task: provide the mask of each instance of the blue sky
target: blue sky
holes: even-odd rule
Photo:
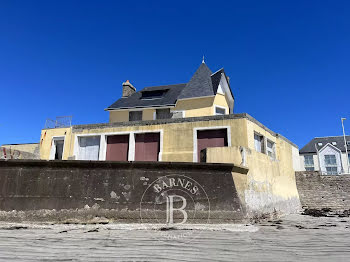
[[[347,117],[346,132],[350,134],[349,90],[350,80],[349,66],[350,60],[350,1],[344,1],[138,1],[2,1],[0,3],[0,83],[2,112],[0,116],[0,144],[13,143],[38,142],[46,119],[64,115],[73,115],[73,124],[108,122],[108,113],[103,110],[120,97],[122,81],[129,79],[138,90],[146,86],[187,82],[200,64],[204,53],[208,67],[213,71],[224,67],[231,80],[231,86],[235,95],[235,113],[246,112],[274,131],[282,134],[301,147],[315,136],[342,135],[340,117]]]

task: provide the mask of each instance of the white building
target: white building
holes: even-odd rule
[[[320,171],[324,174],[331,175],[335,175],[345,173],[349,173],[348,159],[350,158],[350,154],[346,155],[346,149],[343,136],[336,136],[332,137],[317,137],[313,139],[300,150],[300,161],[301,171]],[[346,140],[348,151],[350,148],[350,136],[346,136]]]

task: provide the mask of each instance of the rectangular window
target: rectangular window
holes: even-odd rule
[[[334,155],[325,155],[324,158],[326,169],[328,175],[333,175],[338,174],[337,169],[337,163],[336,156]]]
[[[226,113],[226,109],[222,107],[215,106],[215,115],[225,115]]]
[[[330,175],[337,175],[338,174],[337,169],[337,167],[326,167],[327,174]]]
[[[336,156],[334,155],[326,155],[324,156],[325,158],[325,165],[328,166],[337,166]]]
[[[266,153],[265,152],[264,137],[261,135],[255,133],[254,136],[255,150],[262,153]]]
[[[142,111],[130,111],[129,114],[129,121],[141,121],[142,119]]]
[[[79,150],[78,159],[81,160],[99,160],[100,140],[100,136],[89,136],[85,137],[79,137]]]
[[[168,109],[156,109],[156,119],[171,119],[173,115],[173,114],[174,113],[170,112],[170,108],[166,108]]]
[[[304,163],[305,167],[311,167],[313,168],[314,166],[313,155],[304,155]]]
[[[275,159],[275,143],[267,139],[267,152],[268,156],[269,156],[273,159]]]

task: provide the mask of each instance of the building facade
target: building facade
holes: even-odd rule
[[[317,137],[313,139],[300,150],[300,161],[301,171],[319,171],[323,174],[332,175],[336,175],[345,173],[349,173],[349,168],[348,163],[350,157],[350,153],[346,154],[346,147],[350,148],[350,136],[346,136],[346,145],[344,140],[344,136],[336,136],[332,137]]]
[[[247,204],[248,211],[261,213],[276,210],[286,213],[293,212],[299,208],[300,204],[295,182],[294,172],[299,164],[299,152],[297,146],[279,134],[275,133],[247,114],[234,114],[234,98],[228,78],[222,68],[213,73],[203,62],[188,83],[163,86],[149,87],[137,92],[135,87],[127,80],[123,85],[123,96],[105,110],[110,114],[110,123],[81,125],[75,125],[68,127],[43,129],[41,133],[40,146],[40,159],[51,160],[89,160],[112,161],[148,161],[231,163],[249,168],[248,174],[244,176],[232,175],[241,200]]]

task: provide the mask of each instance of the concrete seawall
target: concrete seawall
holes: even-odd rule
[[[0,160],[0,220],[13,221],[35,220],[46,221],[64,221],[68,219],[86,220],[96,217],[103,217],[110,220],[126,220],[130,222],[139,222],[140,216],[140,202],[145,191],[152,182],[163,176],[178,176],[187,177],[196,181],[203,187],[210,202],[210,217],[212,221],[238,221],[246,218],[245,209],[238,196],[236,188],[231,173],[247,174],[247,169],[229,164],[177,163],[159,162],[126,162],[74,161]],[[194,201],[201,203],[205,200],[202,195],[194,195]],[[156,211],[163,212],[162,205],[156,205]],[[203,211],[205,217],[207,211]],[[154,206],[154,202],[149,204]]]
[[[346,210],[350,209],[350,175],[322,175],[318,172],[296,172],[296,179],[297,187],[303,208],[316,209],[329,208],[333,210]]]

